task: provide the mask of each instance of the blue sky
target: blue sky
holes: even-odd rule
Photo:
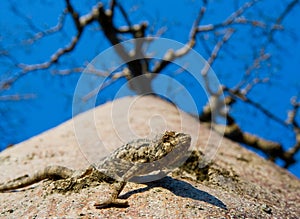
[[[16,82],[9,90],[0,91],[0,95],[17,94],[33,94],[35,98],[18,101],[0,101],[0,134],[1,138],[0,149],[4,149],[8,145],[20,142],[59,124],[72,117],[72,100],[75,87],[80,75],[79,73],[64,76],[51,74],[50,70],[39,71],[26,75]],[[0,49],[8,50],[11,57],[22,63],[31,64],[38,63],[48,60],[52,53],[59,47],[66,45],[75,31],[71,18],[67,17],[62,31],[43,38],[30,45],[26,40],[41,30],[51,27],[57,23],[57,18],[64,8],[64,1],[52,1],[46,0],[34,1],[30,0],[12,1],[1,1],[0,22],[0,27],[2,31],[0,37]],[[250,97],[260,103],[283,120],[286,119],[287,111],[290,107],[290,98],[300,93],[300,75],[298,71],[300,60],[300,27],[298,23],[300,16],[299,3],[284,21],[284,31],[280,31],[273,37],[277,43],[267,46],[266,50],[272,54],[272,68],[263,65],[261,75],[272,74],[270,83],[259,85],[250,93]],[[155,0],[151,1],[131,0],[123,3],[125,8],[130,12],[130,18],[133,23],[138,23],[147,19],[154,33],[162,27],[166,27],[163,36],[184,43],[188,40],[189,31],[201,5],[201,1],[184,0],[180,1],[167,0],[163,1]],[[235,85],[242,77],[245,70],[245,64],[253,60],[253,48],[259,47],[261,43],[258,39],[263,30],[253,28],[245,26],[244,28],[236,27],[236,31],[231,40],[224,48],[224,53],[220,53],[218,61],[214,63],[213,68],[221,82],[229,86]],[[233,115],[244,130],[261,136],[267,139],[280,142],[287,148],[294,144],[294,137],[290,129],[286,128],[275,122],[265,118],[261,113],[250,106],[238,102],[232,110]],[[91,60],[102,51],[110,47],[109,43],[105,40],[97,25],[91,25],[72,54],[68,54],[61,59],[59,68],[77,67]],[[216,0],[210,1],[203,23],[219,23],[246,1],[238,0],[227,1]],[[277,2],[266,0],[259,3],[247,15],[253,19],[257,19],[259,10],[267,20],[271,20],[278,12],[283,10],[282,6],[291,1],[283,1]],[[0,70],[0,81],[5,79],[18,71],[12,64],[11,59],[0,56],[1,65]],[[114,84],[110,89],[105,90],[99,103],[113,99],[115,92],[125,81],[124,80]],[[82,13],[87,13],[96,1],[86,1],[76,1],[75,7]],[[205,58],[209,57],[200,42],[195,49]],[[300,162],[290,168],[291,172],[300,177]],[[207,34],[209,47],[215,43],[215,39]],[[173,66],[166,70],[165,74],[169,74],[177,68]],[[182,76],[177,79],[184,83],[189,81]],[[191,92],[196,93],[197,88],[192,85]],[[116,23],[121,25],[125,22],[119,19]],[[203,103],[199,100],[199,108]],[[299,152],[296,159],[300,160]]]

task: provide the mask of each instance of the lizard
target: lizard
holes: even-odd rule
[[[95,163],[90,165],[87,169],[78,171],[62,166],[49,166],[42,170],[35,172],[32,176],[26,175],[22,176],[4,183],[0,184],[0,192],[6,192],[21,188],[34,184],[43,180],[48,179],[58,182],[56,185],[56,190],[66,192],[72,187],[76,187],[79,190],[86,187],[92,186],[91,184],[99,185],[103,181],[114,185],[112,195],[104,202],[93,204],[97,208],[104,208],[112,206],[129,206],[127,200],[118,199],[118,197],[128,181],[137,182],[142,182],[144,177],[152,173],[156,174],[159,178],[153,178],[153,181],[165,176],[183,162],[187,159],[187,153],[191,143],[191,136],[188,134],[180,133],[173,131],[165,131],[164,133],[156,136],[152,139],[136,139],[129,142],[118,148],[108,156]]]

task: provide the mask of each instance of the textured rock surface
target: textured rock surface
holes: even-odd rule
[[[268,161],[264,160],[236,144],[224,139],[218,148],[220,135],[212,131],[206,126],[200,126],[197,120],[179,111],[172,105],[154,97],[144,97],[136,99],[127,97],[101,106],[40,135],[7,149],[0,154],[0,182],[35,171],[51,164],[62,165],[72,168],[84,168],[92,162],[109,153],[109,151],[119,146],[132,137],[129,130],[135,130],[137,135],[146,136],[152,131],[159,132],[163,129],[176,130],[190,133],[193,138],[193,145],[208,155],[208,164],[201,169],[186,165],[169,176],[158,181],[145,184],[128,183],[120,196],[129,200],[130,207],[124,208],[94,209],[93,204],[110,194],[110,185],[104,184],[99,187],[83,189],[80,193],[65,194],[49,193],[51,181],[44,181],[15,192],[5,193],[0,193],[0,217],[7,218],[18,218],[22,217],[39,218],[53,217],[84,218],[181,218],[300,218],[300,181],[291,174]],[[197,163],[197,155],[189,161]],[[89,130],[91,126],[95,126],[95,133]],[[98,145],[100,137],[102,144]],[[161,125],[161,118],[165,120]]]

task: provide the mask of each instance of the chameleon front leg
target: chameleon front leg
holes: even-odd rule
[[[109,198],[109,199],[101,203],[95,203],[94,206],[98,209],[112,207],[128,207],[129,205],[127,201],[126,200],[118,199],[119,194],[120,194],[124,187],[125,187],[126,183],[125,181],[118,181],[114,183],[113,184],[113,193]]]
[[[41,181],[45,179],[55,179],[53,180],[60,179],[65,179],[71,177],[75,171],[71,169],[61,166],[49,166],[44,169],[39,171],[38,171],[34,174],[30,176],[29,175],[25,175],[12,180],[2,184],[0,184],[0,192],[2,192],[16,189],[25,187]]]

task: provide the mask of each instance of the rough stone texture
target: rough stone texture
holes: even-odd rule
[[[158,181],[145,184],[128,183],[121,194],[121,198],[127,198],[131,207],[121,208],[95,209],[93,205],[96,201],[100,201],[110,194],[110,185],[102,183],[100,187],[84,189],[78,193],[65,194],[49,193],[49,189],[52,185],[50,181],[44,181],[15,192],[0,193],[0,218],[18,218],[22,217],[37,218],[61,217],[72,218],[300,218],[300,181],[290,173],[248,151],[237,144],[225,139],[218,146],[221,136],[204,125],[200,126],[197,120],[177,109],[172,105],[157,98],[148,96],[139,98],[127,97],[101,106],[92,111],[84,113],[69,121],[55,128],[10,148],[0,153],[0,182],[8,180],[42,168],[50,164],[62,165],[72,168],[85,168],[92,162],[107,154],[134,136],[129,130],[134,130],[136,135],[145,136],[162,131],[166,129],[186,132],[191,134],[193,139],[193,146],[198,148],[207,155],[205,164],[201,170],[190,164],[197,163],[198,155],[193,156],[188,163],[168,176]],[[90,130],[90,126],[95,126],[94,133]]]

